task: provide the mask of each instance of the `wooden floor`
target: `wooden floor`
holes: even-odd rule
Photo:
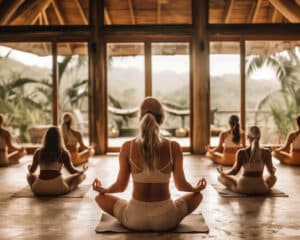
[[[161,239],[165,240],[172,239],[262,239],[300,239],[300,216],[299,212],[300,200],[300,168],[283,166],[276,162],[279,181],[276,186],[290,195],[290,198],[274,198],[228,199],[220,198],[210,184],[204,192],[204,201],[197,211],[202,212],[210,229],[210,234],[95,234],[94,229],[99,220],[100,212],[94,201],[95,194],[91,189],[83,199],[51,199],[45,200],[25,198],[11,198],[12,193],[16,192],[26,185],[26,167],[31,158],[26,156],[18,166],[0,169],[0,239],[55,239],[59,240],[78,239],[84,240],[97,239],[119,240],[124,239]],[[115,178],[118,167],[117,155],[96,157],[91,160],[86,183],[90,183],[97,175],[104,183],[108,183]],[[194,155],[186,155],[184,164],[188,179],[194,182],[200,177],[206,177],[209,184],[216,182],[216,166],[202,157]],[[131,186],[122,196],[129,199]],[[181,194],[174,190],[172,194],[176,197]]]

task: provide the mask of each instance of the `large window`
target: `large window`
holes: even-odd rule
[[[47,43],[36,43],[11,43],[0,45],[0,111],[5,117],[6,126],[10,129],[16,141],[24,143],[40,143],[45,130],[48,126],[52,124],[52,65],[51,44]]]
[[[233,114],[240,116],[240,47],[239,42],[211,42],[210,45],[210,122],[211,139],[209,143],[213,146],[217,145],[219,133],[228,128],[228,117]]]
[[[246,85],[246,108],[247,126],[256,125],[260,127],[262,132],[262,143],[275,144],[281,143],[285,140],[287,133],[295,128],[295,117],[300,111],[300,54],[298,42],[286,41],[248,41],[246,44],[246,61],[247,65],[246,72],[247,76]]]
[[[152,43],[152,95],[158,98],[162,103],[164,107],[166,115],[165,121],[162,127],[162,135],[167,137],[174,138],[181,143],[181,146],[190,146],[190,66],[190,43]]]
[[[124,141],[136,135],[138,130],[138,114],[139,106],[144,98],[145,94],[145,74],[144,43],[109,43],[107,46],[107,74],[108,102],[108,147],[120,147]]]
[[[89,128],[88,123],[88,81],[88,50],[87,43],[81,42],[64,42],[57,44],[58,54],[58,89],[59,119],[61,120],[63,114],[67,112],[72,114],[74,118],[75,122],[75,128],[79,130],[82,134],[87,145],[88,143],[88,132]]]

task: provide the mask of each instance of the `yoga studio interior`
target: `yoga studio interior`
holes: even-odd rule
[[[300,0],[0,0],[0,239],[41,239],[46,240],[101,239],[105,240],[136,239],[184,240],[197,239],[300,239],[300,217],[298,213],[300,198]]]

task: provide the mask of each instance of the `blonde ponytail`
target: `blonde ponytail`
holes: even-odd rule
[[[138,136],[137,141],[141,146],[141,149],[144,161],[144,165],[145,169],[151,171],[157,167],[158,150],[161,143],[161,139],[160,134],[159,125],[155,116],[151,113],[146,113],[142,118],[140,122],[140,131]]]
[[[260,139],[260,131],[258,127],[254,126],[250,128],[250,131],[248,136],[253,139],[250,146],[251,152],[249,161],[250,163],[254,162],[261,161],[261,153],[259,141]]]
[[[63,122],[61,128],[62,133],[64,141],[66,142],[68,138],[68,136],[72,126],[73,118],[71,114],[69,113],[65,113],[67,114],[64,114],[63,118]]]

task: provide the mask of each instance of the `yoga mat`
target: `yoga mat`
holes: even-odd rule
[[[27,186],[23,188],[19,191],[13,194],[11,197],[20,198],[32,198],[36,197],[41,198],[83,198],[84,196],[88,191],[91,185],[81,185],[72,191],[66,194],[57,196],[38,196],[34,195],[29,186]]]
[[[221,197],[228,198],[236,198],[255,197],[287,197],[289,196],[285,193],[277,189],[272,189],[270,193],[269,194],[261,195],[253,195],[237,193],[232,191],[220,184],[212,184],[213,188],[218,192]]]
[[[207,226],[203,217],[202,214],[191,214],[184,218],[177,228],[167,231],[165,232],[174,233],[208,233],[209,231],[208,226]],[[102,214],[100,221],[95,230],[97,234],[98,233],[141,233],[140,231],[136,231],[128,229],[124,227],[113,217],[107,214]],[[143,231],[143,233],[149,233],[152,231]]]

